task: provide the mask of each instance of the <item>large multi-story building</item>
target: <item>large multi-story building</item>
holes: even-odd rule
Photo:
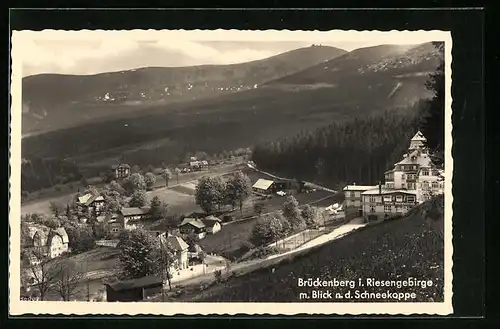
[[[361,193],[362,215],[368,220],[374,220],[405,213],[414,206],[427,200],[435,195],[444,193],[444,178],[443,171],[438,169],[432,161],[426,144],[426,139],[419,130],[411,140],[409,148],[407,153],[403,155],[403,159],[395,164],[393,169],[385,172],[385,183],[371,189],[368,189]]]
[[[344,204],[345,212],[347,216],[362,216],[362,193],[369,190],[376,188],[375,186],[356,185],[355,183],[352,185],[348,185],[343,188],[344,195],[345,199],[344,200]]]

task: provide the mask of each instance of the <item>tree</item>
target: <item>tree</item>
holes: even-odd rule
[[[206,213],[211,213],[216,207],[220,207],[224,197],[225,186],[223,181],[221,177],[211,177],[205,176],[200,178],[196,187],[195,196],[196,204],[200,206]]]
[[[152,172],[148,172],[144,177],[145,183],[148,190],[152,190],[156,182],[156,177]]]
[[[121,209],[126,203],[125,199],[120,193],[113,189],[114,190],[110,189],[109,190],[105,190],[103,194],[104,200],[104,205],[103,210],[104,214],[109,215],[119,212]]]
[[[433,93],[433,97],[428,101],[427,113],[423,117],[423,121],[421,129],[422,133],[427,137],[427,144],[432,151],[444,151],[444,126],[445,104],[445,100],[444,53],[444,42],[434,42],[433,44],[442,57],[441,61],[435,72],[431,73],[425,87]]]
[[[138,190],[133,193],[129,202],[129,206],[132,207],[143,207],[146,205],[147,201],[147,197],[145,192],[141,190]]]
[[[124,180],[123,185],[123,186],[128,194],[129,195],[130,195],[137,191],[142,191],[146,189],[146,183],[142,174],[138,173],[135,173],[130,176]]]
[[[169,182],[172,177],[172,175],[171,171],[167,168],[165,168],[162,172],[162,176],[166,183],[167,188],[169,183]],[[178,177],[177,180],[178,182]]]
[[[261,216],[262,212],[263,213],[265,206],[266,205],[262,202],[255,202],[253,206],[254,211],[257,216]]]
[[[131,172],[134,173],[139,173],[139,174],[141,173],[141,169],[138,165],[134,165],[131,169]]]
[[[81,268],[75,261],[69,259],[65,259],[59,261],[57,265],[56,272],[57,273],[56,278],[52,287],[52,290],[58,293],[64,301],[68,301],[75,296],[78,291],[78,287],[84,277],[84,272]]]
[[[95,240],[94,233],[92,227],[86,226],[81,226],[72,222],[66,222],[64,228],[68,234],[69,246],[72,252],[77,254],[85,252],[94,248],[95,246]]]
[[[34,248],[27,249],[22,253],[21,264],[22,265],[21,274],[24,277],[22,281],[29,282],[29,285],[35,287],[39,293],[40,300],[44,301],[46,296],[58,278],[58,273],[59,259],[49,259],[41,248],[34,247]]]
[[[150,212],[152,220],[158,220],[165,219],[167,215],[168,207],[167,203],[161,201],[158,196],[156,196],[151,200],[150,205]]]
[[[117,181],[114,180],[110,182],[107,187],[107,190],[116,192],[120,194],[125,194],[126,191],[125,190]]]
[[[277,217],[270,215],[266,215],[259,218],[255,224],[252,231],[251,241],[255,246],[268,244],[273,242],[277,240],[282,234],[283,229],[281,221]]]
[[[316,227],[319,225],[320,217],[318,212],[317,209],[309,205],[305,205],[301,212],[301,215],[304,220],[307,227]]]
[[[64,212],[64,206],[60,203],[59,203],[52,201],[49,206],[52,213],[56,218],[63,214]]]
[[[74,217],[73,212],[70,206],[70,204],[67,204],[66,209],[66,213],[65,211],[66,218],[70,221],[74,221],[75,218]]]
[[[179,175],[181,172],[181,171],[177,166],[174,170],[174,172],[176,176],[177,183],[179,183]]]
[[[192,232],[191,233],[187,235],[186,240],[187,244],[191,247],[195,246],[199,242],[199,238],[198,235]]]
[[[228,196],[231,204],[236,203],[239,205],[240,212],[242,215],[242,209],[244,201],[248,199],[252,192],[252,186],[249,177],[241,172],[237,172],[234,176],[229,179],[227,183],[226,188],[228,191]]]
[[[282,207],[283,216],[287,219],[291,226],[293,230],[296,230],[305,228],[305,223],[302,217],[301,218],[301,213],[298,202],[294,196],[287,196],[287,197]]]

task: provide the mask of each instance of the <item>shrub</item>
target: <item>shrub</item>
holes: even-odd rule
[[[272,255],[277,254],[281,251],[275,246],[270,246],[266,247],[261,247],[257,248],[250,258],[253,259],[259,259]]]
[[[221,270],[218,270],[214,271],[214,277],[216,282],[218,283],[222,282],[222,272]]]
[[[249,251],[255,247],[252,243],[248,241],[244,241],[240,247],[239,248],[241,253],[243,254]]]

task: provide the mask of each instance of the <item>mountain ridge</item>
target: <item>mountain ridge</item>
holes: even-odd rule
[[[46,73],[23,77],[23,134],[47,131],[80,124],[92,119],[108,116],[120,116],[120,111],[124,113],[154,106],[214,97],[219,95],[251,89],[262,83],[294,72],[346,53],[343,49],[324,46],[316,46],[296,49],[263,59],[241,63],[222,65],[200,65],[180,67],[148,67],[87,75],[73,75]]]

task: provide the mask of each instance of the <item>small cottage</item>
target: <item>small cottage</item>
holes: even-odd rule
[[[28,223],[28,230],[29,236],[27,244],[22,247],[27,250],[35,248],[40,251],[42,255],[50,258],[54,258],[58,257],[62,254],[69,251],[69,239],[66,231],[62,226],[56,229],[52,229],[40,224]],[[32,263],[39,261],[40,260],[30,259]]]
[[[220,231],[221,229],[221,220],[218,218],[214,216],[209,216],[201,220],[205,226],[206,230],[206,232],[210,234],[214,234]]]
[[[158,236],[161,246],[166,246],[173,254],[175,258],[175,262],[171,266],[171,271],[188,268],[188,252],[189,246],[181,237],[174,235],[163,233]]]
[[[185,218],[181,223],[179,226],[180,233],[183,234],[187,235],[192,234],[194,233],[199,239],[203,239],[206,235],[206,226],[201,220],[193,218]]]
[[[252,188],[255,192],[265,194],[272,193],[276,190],[275,183],[274,181],[270,180],[263,179],[259,179],[252,187]]]
[[[151,209],[148,207],[123,207],[119,213],[119,217],[118,221],[121,222],[122,226],[124,230],[134,230],[143,225],[144,221],[150,220],[150,213]]]

